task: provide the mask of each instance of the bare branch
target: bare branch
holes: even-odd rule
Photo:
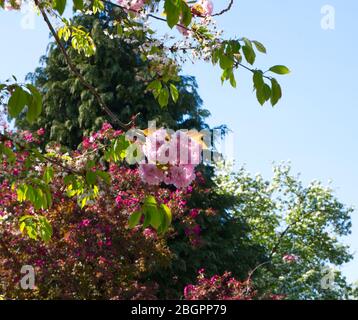
[[[212,15],[213,16],[218,16],[222,15],[231,10],[232,7],[234,3],[234,0],[230,0],[230,3],[229,3],[227,8],[217,13]]]

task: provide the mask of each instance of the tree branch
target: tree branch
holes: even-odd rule
[[[66,62],[68,66],[72,72],[89,91],[93,94],[102,110],[110,117],[113,123],[115,123],[124,129],[128,129],[132,125],[132,121],[126,124],[119,120],[117,116],[113,113],[105,103],[101,97],[99,93],[91,84],[87,82],[79,71],[73,63],[68,54],[65,48],[57,34],[57,33],[51,23],[44,8],[40,5],[39,0],[35,0],[35,4],[39,9],[43,18],[60,49],[65,58]]]
[[[233,6],[234,0],[230,0],[230,3],[229,3],[227,8],[222,10],[222,11],[219,12],[212,15],[213,16],[218,16],[222,15],[231,10],[232,6]]]

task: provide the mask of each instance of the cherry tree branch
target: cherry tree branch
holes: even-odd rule
[[[227,7],[228,8],[226,8],[219,12],[212,15],[213,16],[218,16],[222,15],[231,10],[232,7],[234,3],[234,0],[230,0],[230,2]]]

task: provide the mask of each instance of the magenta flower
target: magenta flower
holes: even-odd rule
[[[33,136],[31,132],[25,131],[23,135],[23,138],[26,142],[30,143],[34,141],[34,140]]]
[[[198,209],[192,209],[189,214],[190,217],[194,219],[199,215],[200,210]]]
[[[90,224],[90,220],[88,219],[84,219],[80,224],[81,227],[88,227]]]
[[[184,295],[185,299],[189,299],[191,291],[192,292],[194,288],[194,286],[190,284],[188,285],[184,288]]]
[[[197,235],[200,235],[201,229],[199,225],[195,225],[197,226],[193,227],[192,231],[195,235],[199,236]]]
[[[45,129],[43,128],[41,128],[37,130],[37,135],[39,136],[43,136],[45,133]]]

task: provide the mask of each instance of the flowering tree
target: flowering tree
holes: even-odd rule
[[[137,113],[126,122],[118,117],[108,106],[100,88],[94,86],[73,60],[67,49],[70,45],[80,55],[90,58],[96,51],[96,44],[85,25],[74,25],[63,16],[67,0],[42,1],[35,0],[35,5],[55,40],[66,64],[81,85],[87,89],[107,119],[100,131],[83,138],[78,148],[70,150],[58,144],[43,145],[41,139],[46,132],[42,127],[35,132],[25,131],[13,132],[3,120],[0,136],[0,155],[2,159],[0,179],[2,198],[0,204],[2,238],[0,242],[3,279],[7,279],[2,288],[6,297],[81,298],[155,298],[155,283],[146,283],[147,275],[168,263],[171,255],[164,240],[173,233],[172,220],[187,225],[185,234],[195,242],[201,227],[194,222],[198,211],[190,211],[189,217],[183,217],[190,208],[186,207],[186,198],[200,173],[195,171],[201,160],[201,152],[207,147],[199,135],[186,132],[155,129],[139,130],[136,126]],[[257,52],[266,53],[266,49],[260,42],[246,38],[224,39],[215,26],[214,17],[225,13],[231,9],[233,1],[229,1],[227,7],[215,14],[212,1],[158,0],[89,1],[75,0],[73,6],[78,14],[102,14],[108,16],[110,28],[101,30],[109,39],[118,38],[138,46],[136,52],[147,65],[146,87],[162,108],[178,101],[180,94],[177,86],[181,63],[186,59],[202,59],[220,67],[222,71],[221,79],[236,87],[235,72],[240,67],[251,72],[257,99],[261,105],[269,100],[274,107],[282,96],[281,87],[272,74],[289,74],[288,67],[277,65],[265,71],[253,68]],[[20,82],[14,77],[0,84],[0,98],[3,116],[13,119],[20,118],[35,124],[42,111],[42,95],[34,85]],[[22,291],[19,285],[19,271],[24,263],[35,266],[38,282],[34,291]],[[149,25],[151,19],[162,21],[171,29],[176,28],[179,33],[168,40],[159,38]],[[0,0],[0,6],[8,10],[21,8],[21,2]],[[56,30],[54,26],[55,21],[62,25]],[[164,10],[165,18],[157,14]]]
[[[338,267],[352,259],[349,247],[341,242],[341,238],[351,233],[351,220],[350,215],[353,210],[343,204],[335,197],[333,189],[325,186],[318,181],[314,181],[306,186],[298,177],[292,174],[290,166],[285,163],[274,167],[274,174],[271,180],[266,180],[260,175],[252,176],[243,168],[236,173],[232,172],[229,167],[219,166],[215,177],[215,181],[220,194],[228,194],[236,198],[231,213],[240,220],[247,222],[248,226],[247,234],[253,242],[259,244],[265,253],[258,264],[252,267],[250,277],[261,290],[281,294],[291,299],[335,299],[348,298],[352,293],[352,286],[348,284]]]

